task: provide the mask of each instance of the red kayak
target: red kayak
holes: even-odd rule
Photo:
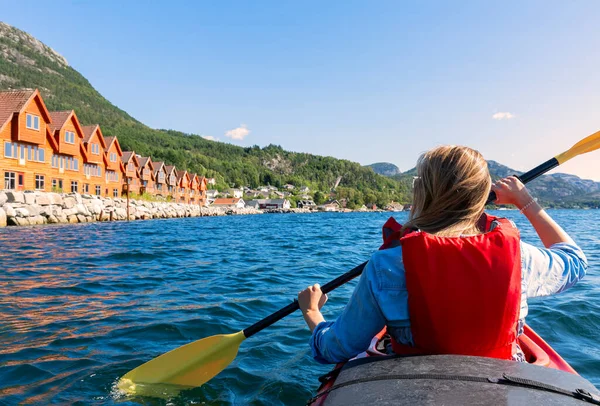
[[[525,324],[524,333],[519,338],[519,344],[525,355],[527,363],[480,357],[449,355],[417,356],[391,356],[385,353],[385,329],[373,338],[370,348],[353,360],[338,364],[331,372],[320,378],[322,383],[315,396],[307,403],[313,405],[364,405],[368,404],[387,405],[459,405],[472,404],[495,405],[499,404],[564,405],[600,404],[600,393],[590,382],[579,376],[575,370],[535,332]]]

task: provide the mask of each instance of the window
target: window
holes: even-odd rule
[[[32,149],[31,145],[28,145],[27,148],[27,158],[30,162],[32,159]]]
[[[16,174],[13,172],[5,172],[5,180],[4,189],[15,189],[16,187]]]
[[[74,144],[75,142],[75,133],[71,131],[65,131],[65,142],[67,143]]]
[[[135,169],[135,167],[133,163],[131,161],[127,166],[127,171],[134,171]]]
[[[25,158],[25,145],[20,145],[20,159],[24,160]]]
[[[92,154],[99,155],[99,144],[97,144],[93,143],[92,145],[91,143],[91,150]]]
[[[71,193],[78,193],[78,181],[71,181]]]
[[[164,179],[165,177],[163,172],[161,172],[159,173],[159,177],[158,177],[160,182],[164,182]]]
[[[43,175],[35,175],[35,189],[38,190],[44,190],[45,188],[45,176]]]
[[[118,189],[113,189],[113,197],[116,197],[114,198],[118,197]]]
[[[61,179],[52,179],[52,191],[58,192],[62,192],[63,190],[63,180]]]
[[[101,196],[101,186],[97,185],[96,184],[95,190],[95,194],[99,196],[100,194]]]
[[[39,116],[31,114],[27,114],[26,117],[26,126],[28,129],[39,130]]]
[[[89,193],[89,184],[84,184],[83,189],[83,193]]]
[[[5,142],[5,149],[4,156],[7,158],[12,158],[12,143],[8,142]]]
[[[113,152],[111,153],[110,154],[110,161],[113,162],[117,162],[117,154]]]

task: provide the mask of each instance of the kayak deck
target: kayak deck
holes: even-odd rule
[[[391,404],[398,405],[439,404],[505,404],[554,405],[584,404],[582,400],[568,394],[577,394],[577,390],[590,394],[592,399],[600,394],[591,383],[578,375],[574,369],[539,336],[529,326],[525,326],[524,333],[518,340],[528,362],[524,363],[489,358],[453,355],[411,356],[406,357],[390,356],[383,352],[382,339],[385,334],[385,329],[374,338],[368,351],[351,361],[339,364],[323,378],[316,396],[308,402],[314,405],[355,405],[376,403],[380,405]],[[533,386],[522,385],[524,381]]]

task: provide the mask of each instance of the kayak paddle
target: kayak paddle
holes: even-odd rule
[[[118,388],[129,394],[135,394],[159,396],[170,393],[174,394],[181,390],[200,386],[210,380],[228,366],[236,357],[240,344],[247,338],[266,328],[299,309],[296,298],[293,302],[249,327],[234,334],[217,335],[198,340],[175,349],[145,363],[124,375],[117,384]],[[523,183],[527,183],[559,165],[574,157],[600,148],[600,131],[585,138],[566,151],[558,155],[519,177]],[[365,262],[326,284],[321,289],[323,293],[327,293],[348,282],[361,274],[367,262]],[[488,203],[496,199],[492,191]]]
[[[583,139],[574,145],[568,150],[560,154],[559,154],[531,170],[519,176],[517,176],[522,183],[527,183],[533,180],[554,168],[577,156],[599,149],[600,149],[600,131],[599,131]],[[487,204],[491,203],[496,200],[495,192],[492,191],[488,199]]]
[[[168,393],[177,393],[176,386],[180,389],[186,389],[200,386],[210,380],[228,366],[236,357],[240,344],[247,338],[266,328],[299,309],[297,298],[293,302],[247,328],[234,334],[217,335],[198,340],[175,349],[145,363],[124,375],[117,384],[118,388],[129,394],[140,394],[158,396]],[[327,293],[348,282],[361,274],[367,262],[365,262],[326,284],[321,289],[323,293]]]

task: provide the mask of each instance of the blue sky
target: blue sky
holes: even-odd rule
[[[403,170],[411,168],[421,152],[440,144],[464,144],[480,150],[486,157],[525,171],[566,149],[585,136],[600,130],[600,2],[595,0],[561,1],[429,1],[411,2],[361,1],[303,2],[281,1],[56,1],[48,2],[0,0],[2,21],[27,31],[59,52],[110,101],[151,127],[176,129],[242,145],[277,143],[286,149],[345,158],[365,164],[381,161],[393,162]],[[567,162],[560,170],[600,181],[600,151]]]

